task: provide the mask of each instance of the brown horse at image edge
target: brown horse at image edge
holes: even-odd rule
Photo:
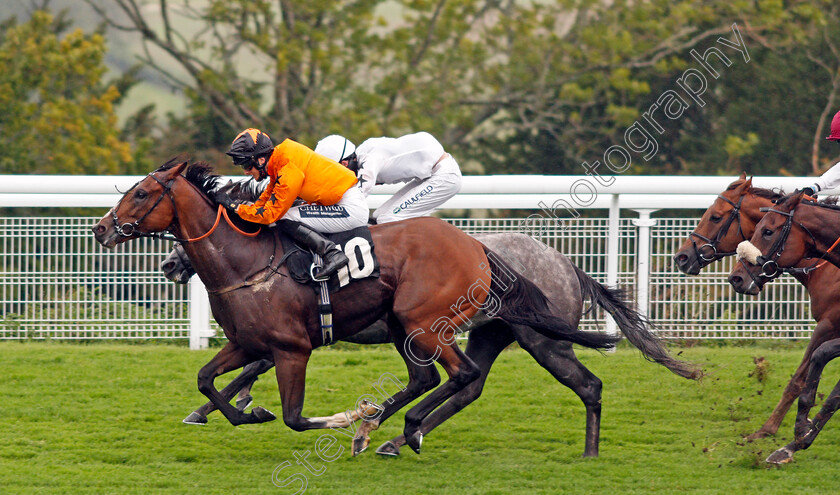
[[[840,240],[840,208],[833,202],[817,202],[799,191],[778,201],[774,206],[765,208],[765,215],[757,225],[751,239],[740,243],[737,250],[739,258],[745,261],[738,264],[730,275],[730,283],[741,292],[746,291],[755,280],[774,277],[785,271],[801,272],[813,274],[825,269],[828,263],[840,268],[840,254],[836,249]],[[778,464],[790,462],[797,451],[807,449],[813,442],[840,405],[840,383],[829,393],[821,409],[812,419],[807,418],[810,411],[814,406],[820,378],[827,363],[840,355],[840,338],[836,337],[819,344],[810,358],[805,382],[798,399],[798,408],[794,430],[794,440],[769,456],[766,461]]]

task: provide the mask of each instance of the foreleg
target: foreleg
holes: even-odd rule
[[[267,359],[263,359],[246,365],[241,373],[219,392],[228,403],[239,391],[239,396],[236,407],[239,411],[244,411],[251,401],[250,390],[253,385],[260,375],[271,369],[274,365],[273,361]],[[215,406],[211,401],[200,407],[182,421],[187,424],[198,424],[202,425],[207,423],[207,415],[216,410]]]
[[[786,387],[780,400],[765,423],[755,432],[747,437],[749,441],[775,434],[794,401],[798,398],[803,389],[810,364],[811,357],[816,349],[825,342],[837,337],[838,329],[832,318],[824,318],[819,321],[812,335],[801,362]]]
[[[261,407],[254,408],[250,414],[244,414],[229,403],[230,398],[226,399],[215,387],[214,382],[216,377],[232,370],[240,368],[254,361],[244,350],[232,342],[228,342],[222,350],[205,366],[198,372],[198,388],[229,421],[234,425],[253,423],[260,423],[276,419],[273,414]]]

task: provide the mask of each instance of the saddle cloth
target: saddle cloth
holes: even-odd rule
[[[365,225],[352,230],[331,234],[322,234],[342,249],[349,260],[349,264],[336,272],[328,282],[329,291],[334,292],[346,286],[351,282],[372,277],[379,278],[379,266],[369,228]],[[313,253],[296,245],[289,236],[281,235],[283,248],[285,253],[293,252],[288,257],[286,263],[292,279],[299,283],[311,286],[317,293],[320,284],[311,278],[310,270],[314,257]]]

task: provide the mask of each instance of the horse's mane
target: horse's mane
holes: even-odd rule
[[[748,191],[749,193],[759,197],[767,199],[774,200],[784,197],[786,195],[783,189],[768,189],[756,187],[750,187]]]
[[[221,176],[212,173],[212,169],[209,164],[202,162],[196,162],[187,166],[185,177],[188,181],[194,185],[207,196],[212,198],[212,193],[218,186]]]
[[[204,194],[210,198],[213,198],[213,192],[217,190],[222,190],[227,192],[234,200],[239,201],[253,202],[258,199],[264,187],[255,181],[251,180],[247,180],[232,182],[232,181],[220,186],[222,176],[213,173],[212,168],[207,162],[195,162],[188,166],[184,175],[187,180],[194,185]],[[180,164],[184,161],[181,157],[174,157],[157,169],[157,171],[166,171]]]
[[[781,188],[775,189],[769,189],[750,186],[747,192],[759,197],[772,200],[777,200],[785,196],[784,192]],[[744,181],[743,179],[734,182],[729,185],[726,190],[728,191],[733,190],[743,185]]]

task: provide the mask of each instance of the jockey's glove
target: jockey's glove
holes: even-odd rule
[[[228,210],[235,211],[239,204],[231,198],[227,192],[221,191],[217,191],[213,194],[213,198],[216,203],[220,204]]]
[[[816,191],[811,187],[810,186],[802,189],[802,191],[805,195],[813,197],[816,195]]]

